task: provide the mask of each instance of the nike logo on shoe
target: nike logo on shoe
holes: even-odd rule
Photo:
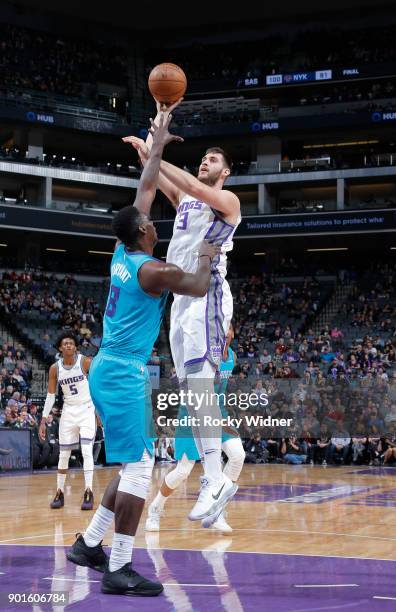
[[[212,497],[214,500],[218,500],[221,493],[225,485],[225,483],[224,483],[216,495],[213,495],[212,493]]]

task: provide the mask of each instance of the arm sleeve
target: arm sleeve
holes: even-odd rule
[[[44,406],[42,416],[46,418],[48,417],[50,413],[55,402],[55,394],[53,393],[47,393],[47,395]]]

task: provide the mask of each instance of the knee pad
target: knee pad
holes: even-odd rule
[[[177,489],[182,482],[186,480],[194,467],[195,461],[186,459],[184,454],[183,459],[176,464],[178,465],[165,476],[165,484],[171,489]]]
[[[224,474],[228,476],[235,483],[238,479],[242,470],[245,459],[245,452],[243,448],[241,440],[238,438],[227,440],[227,441],[223,443],[222,448],[228,458],[228,461],[224,469]]]
[[[60,470],[67,470],[69,465],[69,459],[71,454],[71,450],[63,450],[61,449],[59,453],[58,468]]]
[[[138,462],[128,463],[124,465],[121,471],[121,478],[117,490],[144,499],[146,499],[149,490],[154,462],[154,456],[150,457],[146,449],[143,454],[142,459]]]

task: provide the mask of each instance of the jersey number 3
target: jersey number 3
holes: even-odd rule
[[[106,311],[106,315],[111,318],[115,316],[117,303],[120,295],[120,287],[115,286],[111,285],[107,308]]]
[[[183,212],[185,213],[181,213],[179,217],[179,223],[176,227],[175,229],[181,230],[185,230],[187,229],[188,213],[189,212]]]

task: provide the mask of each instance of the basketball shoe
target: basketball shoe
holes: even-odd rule
[[[97,545],[93,547],[88,547],[85,542],[82,534],[78,533],[76,535],[76,540],[71,549],[66,555],[68,560],[78,565],[91,568],[98,571],[103,572],[107,569],[109,558],[104,551],[101,542]]]
[[[195,505],[191,511],[188,517],[192,521],[197,520],[201,520],[214,514],[218,511],[221,511],[235,494],[238,488],[228,477],[223,474],[223,480],[219,482],[211,482],[205,477],[201,477],[201,487],[198,499]]]
[[[87,488],[84,493],[84,496],[83,501],[81,506],[81,510],[92,510],[93,508],[94,498],[93,493],[91,489]]]
[[[101,589],[102,593],[135,596],[155,596],[160,594],[163,590],[162,584],[151,581],[145,578],[132,569],[132,563],[127,563],[123,567],[111,573],[107,567],[102,580]]]
[[[145,530],[148,531],[155,532],[160,530],[160,518],[163,511],[154,505],[151,504],[149,507],[148,514],[145,525]]]
[[[226,519],[227,513],[222,510],[218,512],[202,520],[202,526],[205,528],[209,528],[214,531],[229,534],[233,531],[231,526],[227,523]]]
[[[51,509],[58,509],[64,506],[64,494],[62,490],[58,489],[54,498],[50,505]]]

